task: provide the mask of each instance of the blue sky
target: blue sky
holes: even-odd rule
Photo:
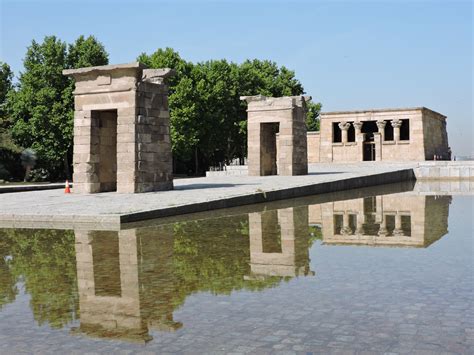
[[[195,61],[224,58],[231,61],[240,62],[248,58],[270,59],[295,71],[297,77],[314,100],[322,102],[324,111],[376,108],[425,106],[447,115],[450,144],[456,155],[474,155],[473,141],[474,135],[472,94],[473,72],[473,1],[290,1],[234,1],[230,0],[212,1],[119,1],[67,1],[1,0],[0,60],[8,62],[16,73],[22,70],[22,61],[27,47],[33,39],[41,41],[44,36],[53,34],[65,41],[72,42],[81,34],[96,36],[105,46],[110,55],[110,63],[132,62],[140,52],[153,52],[156,48],[169,46],[178,51],[184,59]]]

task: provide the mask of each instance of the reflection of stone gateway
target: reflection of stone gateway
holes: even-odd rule
[[[76,231],[76,256],[81,325],[76,331],[100,337],[118,337],[136,341],[147,341],[151,339],[141,316],[138,277],[138,266],[136,242],[136,237],[132,231],[120,231],[120,237],[118,232],[104,232]],[[97,253],[102,251],[101,244],[106,246],[109,251],[104,254]]]
[[[309,274],[314,275],[309,269],[308,238],[309,231],[308,226],[308,209],[306,207],[290,208],[252,213],[249,214],[250,257],[251,278],[257,278],[260,276],[300,276]]]
[[[131,341],[146,342],[152,339],[148,332],[149,328],[164,331],[174,331],[182,327],[182,323],[173,321],[172,305],[166,303],[167,297],[167,292],[171,292],[173,281],[169,263],[172,252],[173,241],[172,236],[164,236],[159,250],[152,249],[157,268],[167,277],[160,279],[159,293],[155,294],[157,305],[151,305],[150,300],[143,293],[144,284],[143,275],[140,271],[140,259],[147,257],[139,254],[137,247],[137,240],[140,236],[137,229],[117,231],[75,231],[76,241],[76,257],[80,311],[80,327],[74,330],[75,333],[85,333],[90,336],[119,338]],[[154,277],[159,277],[161,273],[153,273]]]

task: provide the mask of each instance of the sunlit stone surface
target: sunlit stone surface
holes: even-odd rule
[[[108,353],[122,351],[169,353],[388,353],[473,353],[474,347],[472,218],[473,196],[426,193],[426,183],[422,189],[408,185],[387,186],[243,207],[126,226],[114,231],[77,229],[73,230],[0,229],[0,353],[35,352],[91,352]]]

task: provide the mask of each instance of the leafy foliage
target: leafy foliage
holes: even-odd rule
[[[6,63],[0,61],[0,105],[2,105],[2,108],[5,102],[7,94],[12,88],[12,83],[13,73],[11,70],[10,66]]]
[[[170,67],[177,71],[177,75],[170,82],[170,94],[169,101],[173,152],[178,166],[194,166],[194,171],[198,172],[212,165],[237,158],[243,158],[246,154],[246,105],[240,101],[240,96],[250,95],[283,96],[299,95],[304,93],[303,85],[295,78],[294,72],[283,66],[279,67],[275,62],[264,60],[248,60],[240,64],[229,62],[225,60],[214,60],[193,64],[182,59],[172,48],[160,49],[149,55],[143,53],[137,59],[152,68]],[[189,171],[181,169],[184,173]]]
[[[72,150],[73,120],[74,105],[72,92],[73,88],[72,80],[62,75],[62,69],[108,64],[108,57],[103,46],[92,36],[86,39],[82,36],[69,46],[54,36],[47,36],[41,44],[33,40],[27,51],[24,61],[24,71],[20,75],[17,90],[10,92],[7,100],[12,127],[12,133],[15,143],[26,148],[31,148],[38,153],[38,166],[49,170],[53,177],[63,177],[69,175],[69,165],[71,160]]]
[[[13,76],[13,73],[7,63],[0,62],[0,179],[19,178],[22,173],[22,168],[19,159],[19,155],[21,150],[13,141],[10,130],[11,125],[6,112],[6,99],[8,94],[13,88],[12,80]]]
[[[310,102],[308,103],[307,104],[307,115],[306,120],[307,130],[310,131],[319,131],[320,127],[320,117],[321,107],[322,107],[321,103],[316,103]]]

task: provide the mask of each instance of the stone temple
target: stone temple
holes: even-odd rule
[[[446,116],[424,107],[417,108],[387,109],[372,110],[331,112],[321,114],[320,125],[320,132],[308,132],[308,159],[310,163],[325,162],[391,161],[406,161],[451,160],[451,151],[448,144],[448,137],[446,127]]]
[[[75,78],[74,151],[73,159],[74,171],[74,193],[93,193],[109,191],[116,191],[120,193],[132,193],[173,189],[172,158],[170,135],[168,101],[168,88],[164,80],[175,73],[169,69],[148,69],[142,64],[136,62],[128,64],[102,66],[68,70],[64,70],[63,74]]]

